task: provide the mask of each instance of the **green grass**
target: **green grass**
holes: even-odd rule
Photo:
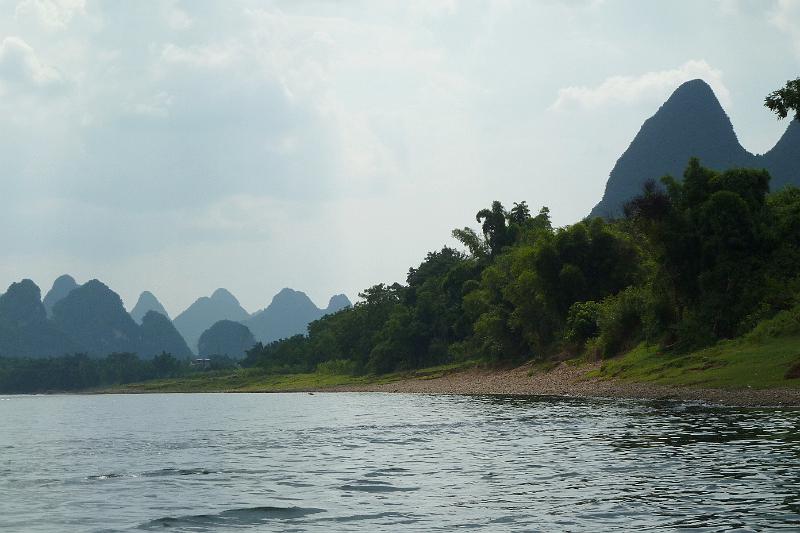
[[[586,376],[635,382],[649,382],[663,385],[708,388],[739,389],[800,388],[800,379],[786,379],[786,372],[795,365],[800,365],[800,334],[776,337],[756,338],[752,336],[730,341],[725,341],[706,349],[685,354],[662,353],[654,346],[641,345],[626,354],[603,362],[599,370],[590,373]],[[283,392],[321,390],[339,387],[385,384],[405,379],[431,379],[476,366],[476,362],[471,361],[384,375],[353,376],[337,374],[311,373],[281,375],[267,374],[258,369],[243,369],[200,373],[176,379],[166,379],[116,386],[99,392]],[[550,361],[537,361],[530,369],[530,374],[550,371],[558,363]],[[580,360],[571,360],[567,364],[580,364]]]
[[[461,370],[474,366],[474,361],[437,366],[408,372],[400,372],[378,376],[372,375],[362,376],[316,373],[288,374],[267,374],[256,368],[199,373],[179,378],[153,380],[139,383],[120,385],[105,389],[98,392],[128,392],[132,393],[145,392],[286,392],[316,390],[347,386],[382,384],[411,378],[424,379],[433,379],[455,371]]]
[[[598,371],[590,373],[588,377],[614,378],[628,381],[656,383],[666,385],[731,389],[800,388],[800,379],[786,379],[788,369],[800,362],[800,336],[793,335],[775,338],[741,339],[721,342],[712,347],[691,353],[678,355],[659,352],[656,347],[641,345],[626,354],[604,362]]]

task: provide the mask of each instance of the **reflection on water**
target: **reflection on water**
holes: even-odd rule
[[[688,528],[712,531],[800,529],[800,411],[785,409],[737,409],[658,401],[591,400],[547,397],[528,398],[361,394],[198,395],[124,396],[19,396],[0,403],[0,531],[117,530],[225,531],[249,528],[294,531],[445,531],[467,527],[492,531],[649,529],[666,530]]]

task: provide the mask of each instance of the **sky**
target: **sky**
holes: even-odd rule
[[[768,150],[787,127],[762,106],[764,96],[800,74],[800,0],[626,0],[524,1],[386,0],[186,1],[0,0],[0,249],[0,285],[30,277],[46,292],[57,275],[69,273],[81,282],[97,277],[119,293],[129,309],[143,289],[153,291],[173,317],[196,299],[224,286],[251,312],[264,307],[283,286],[305,291],[320,307],[336,292],[355,299],[360,290],[377,283],[399,281],[431,251],[453,243],[451,229],[475,224],[474,213],[498,199],[508,206],[525,199],[534,211],[547,205],[557,226],[582,220],[602,195],[608,174],[639,128],[681,82],[701,77],[712,85],[745,148],[758,154]]]

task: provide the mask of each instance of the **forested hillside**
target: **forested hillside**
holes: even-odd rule
[[[664,177],[662,187],[651,182],[625,208],[625,217],[613,222],[593,218],[562,228],[552,228],[547,208],[532,216],[525,201],[507,209],[498,202],[476,213],[480,231],[464,228],[452,233],[466,248],[465,252],[447,247],[429,254],[420,265],[409,270],[405,284],[379,284],[364,290],[356,305],[311,323],[308,336],[298,336],[251,350],[245,363],[278,372],[309,371],[323,364],[356,373],[377,373],[428,366],[472,357],[499,363],[585,353],[593,357],[611,357],[645,341],[668,350],[689,350],[749,332],[762,321],[795,309],[800,291],[800,190],[791,187],[768,195],[770,175],[764,170],[733,169],[720,173],[704,167],[694,158],[687,166],[682,180]],[[800,329],[800,323],[793,322],[785,327]]]

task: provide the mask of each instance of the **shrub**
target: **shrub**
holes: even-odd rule
[[[583,344],[588,339],[596,335],[598,331],[598,326],[597,322],[601,307],[600,303],[593,301],[588,301],[584,302],[577,302],[571,305],[568,311],[566,322],[566,331],[565,336],[566,340]]]
[[[357,370],[357,366],[355,362],[350,360],[335,359],[319,363],[316,368],[316,373],[327,375],[355,375]]]
[[[746,339],[752,341],[759,341],[770,338],[800,334],[800,303],[790,309],[779,312],[771,318],[761,321],[746,335]]]
[[[607,298],[602,301],[599,307],[597,318],[598,335],[596,341],[592,343],[597,355],[608,357],[617,355],[629,347],[635,346],[639,342],[642,331],[642,318],[645,305],[641,289],[636,287],[630,287],[615,295]]]

